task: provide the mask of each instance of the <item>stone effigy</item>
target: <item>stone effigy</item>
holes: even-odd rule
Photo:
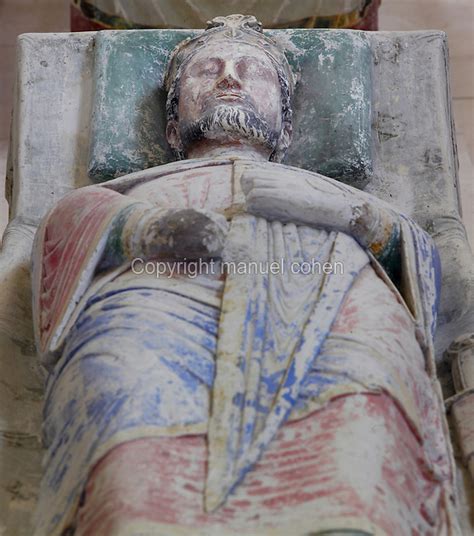
[[[7,181],[7,196],[10,206],[10,222],[0,251],[0,360],[2,376],[0,383],[0,531],[16,536],[32,534],[29,516],[35,505],[41,470],[40,419],[43,387],[31,333],[29,268],[32,235],[49,208],[76,187],[171,161],[163,135],[165,128],[163,70],[172,49],[180,40],[199,34],[191,31],[132,31],[76,34],[24,35],[18,42],[18,76]],[[472,259],[460,217],[456,185],[456,153],[449,104],[447,40],[441,32],[386,32],[378,33],[302,30],[265,32],[280,44],[299,79],[292,99],[293,136],[285,161],[290,165],[326,175],[370,192],[411,217],[433,237],[441,256],[443,281],[435,342],[437,364],[458,438],[465,443],[460,453],[453,438],[458,470],[456,508],[464,533],[470,533],[468,485],[460,462],[471,463],[469,404],[472,391],[469,336],[457,339],[448,352],[442,353],[454,338],[472,330]],[[129,481],[123,490],[125,454],[119,448],[100,481],[115,474],[118,478],[107,486],[115,524],[126,524],[116,518],[123,507],[111,498],[126,497],[131,488],[153,495],[153,488],[139,487],[145,480],[141,472],[125,474]],[[171,459],[165,440],[154,451],[147,442],[140,451],[140,460],[152,470],[153,461],[166,457],[168,467],[185,461],[186,446]],[[234,204],[239,215],[246,198],[235,189]],[[244,161],[233,161],[237,186]],[[190,486],[205,475],[205,467],[201,465]],[[274,459],[277,442],[270,442],[267,455]],[[453,359],[454,385],[448,382]],[[95,499],[89,492],[89,508]],[[316,440],[303,443],[321,446]],[[223,211],[229,219],[235,212]],[[200,532],[209,533],[212,529],[208,526]],[[160,168],[168,175],[170,166]],[[156,522],[150,532],[156,534]]]
[[[171,57],[167,75],[167,139],[180,161],[74,191],[63,198],[44,218],[36,235],[33,256],[33,310],[37,348],[49,373],[46,392],[44,431],[48,448],[36,519],[36,534],[179,534],[183,533],[296,534],[339,532],[359,534],[456,534],[457,521],[452,500],[454,485],[453,463],[435,366],[433,341],[440,288],[439,258],[432,239],[412,220],[374,196],[324,176],[279,163],[291,144],[294,75],[279,45],[263,33],[254,17],[215,18],[206,32],[180,44]]]

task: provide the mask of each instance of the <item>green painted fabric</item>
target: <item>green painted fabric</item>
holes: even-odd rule
[[[372,62],[370,45],[364,33],[359,31],[298,29],[294,30],[275,30],[267,32],[283,45],[298,80],[294,97],[294,137],[285,163],[327,175],[361,188],[369,180],[372,168],[371,111],[371,76]],[[166,95],[162,85],[169,54],[180,41],[197,33],[191,30],[133,30],[129,31],[105,31],[97,34],[94,80],[95,88],[89,168],[89,175],[94,182],[101,182],[132,172],[169,162],[172,158],[165,137],[165,107]]]

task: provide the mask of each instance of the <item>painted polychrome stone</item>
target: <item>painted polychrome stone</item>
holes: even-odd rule
[[[70,192],[44,218],[36,235],[33,256],[34,317],[37,347],[49,372],[44,413],[44,433],[48,447],[35,524],[36,535],[229,534],[457,534],[453,465],[440,388],[436,377],[433,342],[440,289],[439,257],[431,237],[406,215],[374,196],[315,171],[281,163],[286,154],[296,154],[305,147],[292,148],[295,74],[281,47],[253,17],[237,15],[213,19],[207,30],[178,44],[167,65],[165,134],[175,161]]]

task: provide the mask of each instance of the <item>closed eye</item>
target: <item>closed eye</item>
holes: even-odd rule
[[[252,57],[247,56],[240,59],[237,63],[235,68],[238,75],[241,79],[252,79],[259,76],[268,77],[271,73],[272,67],[262,61]]]
[[[190,67],[189,74],[192,76],[217,76],[221,71],[223,67],[223,61],[218,58],[207,58],[197,62]]]

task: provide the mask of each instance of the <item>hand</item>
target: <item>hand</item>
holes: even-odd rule
[[[256,169],[243,174],[241,182],[243,191],[246,196],[246,208],[249,213],[263,217],[269,220],[275,220],[345,231],[349,229],[350,223],[355,209],[362,204],[358,196],[352,192],[350,188],[320,175],[302,171],[301,172],[281,166],[281,168],[263,169]]]
[[[161,212],[159,216],[144,225],[139,242],[140,249],[147,258],[165,258],[184,259],[208,258],[220,256],[224,245],[229,225],[224,216],[214,212],[198,209],[178,209]]]
[[[249,213],[271,220],[287,222],[335,231],[340,231],[352,236],[365,247],[379,247],[390,238],[393,225],[397,223],[398,219],[391,209],[375,197],[329,178],[311,172],[295,170],[284,166],[280,166],[267,169],[252,169],[242,175],[241,183],[246,199],[246,208]]]

